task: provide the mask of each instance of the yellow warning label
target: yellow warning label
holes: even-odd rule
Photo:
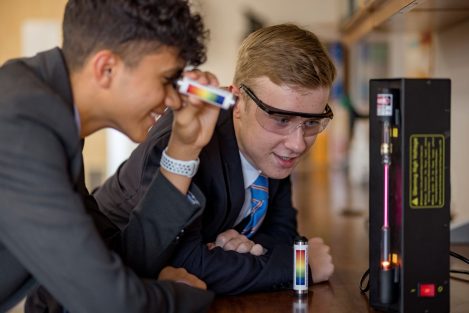
[[[445,188],[445,161],[444,157],[445,147],[444,135],[424,134],[411,135],[409,147],[410,155],[410,166],[409,173],[410,189],[409,200],[411,208],[440,208],[444,206]]]

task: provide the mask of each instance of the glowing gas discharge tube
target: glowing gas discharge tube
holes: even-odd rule
[[[392,281],[393,277],[392,273],[391,254],[390,248],[391,244],[389,220],[389,209],[388,205],[389,189],[389,170],[391,162],[391,154],[392,150],[391,137],[391,121],[393,113],[393,94],[386,89],[386,93],[377,94],[377,114],[382,122],[382,132],[381,153],[384,172],[384,184],[383,205],[384,209],[383,214],[383,225],[381,229],[381,242],[380,287],[380,298],[382,303],[391,303],[393,300]]]

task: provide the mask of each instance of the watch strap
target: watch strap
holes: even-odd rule
[[[166,150],[167,152],[167,147],[163,150],[160,162],[160,166],[166,170],[172,173],[188,177],[192,177],[196,174],[200,161],[199,159],[195,160],[185,161],[174,159],[167,155]]]

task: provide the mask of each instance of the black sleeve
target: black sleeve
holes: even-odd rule
[[[144,282],[133,272],[122,264],[121,259],[107,248],[96,229],[92,219],[86,212],[81,195],[76,190],[70,176],[68,167],[70,161],[64,149],[63,142],[45,124],[15,117],[1,120],[0,143],[0,197],[3,201],[0,205],[0,239],[2,246],[10,251],[17,261],[56,297],[59,302],[72,312],[197,312],[191,306],[194,298],[201,301],[201,306],[209,307],[212,295],[200,296],[204,292],[178,284],[158,281]],[[15,134],[15,139],[11,140],[11,134]],[[0,274],[7,268],[0,268]]]
[[[259,242],[267,247],[269,251],[266,255],[258,257],[247,254],[241,254],[220,249],[208,250],[202,236],[202,218],[198,218],[191,226],[187,227],[178,245],[172,261],[172,265],[185,268],[190,272],[206,282],[209,288],[219,294],[236,294],[244,292],[274,290],[291,287],[292,277],[292,239],[296,233],[296,213],[291,204],[291,186],[288,178],[281,183],[272,200],[274,204],[269,209],[268,217],[261,228],[258,238]],[[151,131],[146,141],[135,149],[129,159],[121,165],[117,173],[108,180],[95,193],[100,209],[120,227],[123,227],[137,202],[144,192],[149,179],[158,171],[161,151],[166,145],[170,127],[170,119],[163,119],[158,122],[158,128]]]
[[[109,178],[98,188],[92,193],[97,202],[100,210],[112,221],[112,223],[121,229],[127,227],[132,212],[144,196],[154,178],[159,172],[159,161],[162,149],[166,146],[169,140],[172,118],[166,114],[161,117],[156,125],[150,131],[146,140],[137,146],[130,156],[128,160],[122,163],[114,174]],[[166,196],[163,194],[162,199]]]
[[[282,244],[277,244],[264,255],[260,256],[254,256],[248,253],[240,253],[232,251],[225,251],[219,247],[209,250],[202,239],[201,232],[201,219],[199,219],[185,230],[186,232],[172,260],[172,265],[176,267],[184,267],[189,272],[197,276],[206,282],[209,289],[218,294],[237,294],[249,292],[282,290],[291,287],[293,271],[292,272],[293,256],[292,245]]]
[[[123,259],[136,273],[143,277],[156,278],[161,269],[168,264],[169,259],[185,231],[186,227],[202,214],[202,208],[205,204],[205,198],[196,186],[192,186],[190,191],[198,201],[192,203],[186,195],[181,194],[165,177],[158,172],[154,178],[147,191],[135,209],[131,211],[130,219],[126,227],[118,234],[112,238],[112,248],[121,255]]]
[[[297,236],[296,225],[296,211],[292,206],[290,177],[282,180],[272,188],[266,217],[258,232],[251,240],[262,245],[267,249],[266,255],[257,257],[246,253],[239,253],[216,248],[209,251],[202,237],[202,218],[188,228],[184,237],[178,248],[172,263],[175,266],[182,266],[205,281],[211,290],[219,294],[237,294],[246,292],[275,290],[291,288],[293,272],[293,240]]]

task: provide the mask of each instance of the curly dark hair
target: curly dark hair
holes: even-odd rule
[[[143,56],[165,46],[176,48],[179,52],[179,56],[189,65],[197,66],[206,61],[205,41],[209,34],[205,29],[200,15],[192,13],[187,0],[68,0],[65,10],[63,25],[63,52],[70,70],[75,70],[81,68],[86,60],[92,53],[102,49],[108,49],[119,55],[130,66],[136,65]]]

